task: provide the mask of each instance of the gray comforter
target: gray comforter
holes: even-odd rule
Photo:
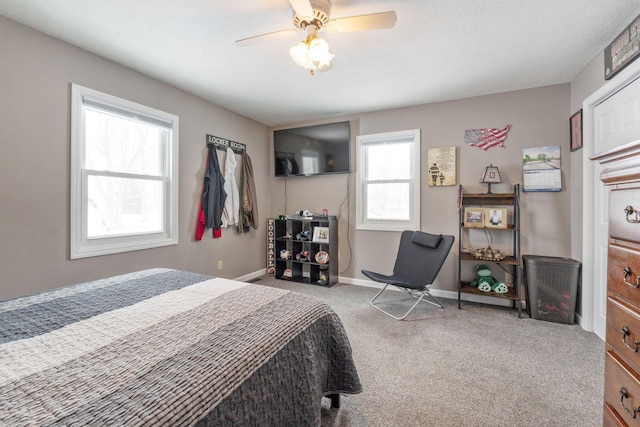
[[[346,334],[337,315],[324,303],[298,293],[176,270],[154,269],[67,287],[44,293],[0,302],[0,425],[15,426],[50,425],[187,426],[296,426],[319,425],[321,396],[336,393],[359,393],[361,388]]]

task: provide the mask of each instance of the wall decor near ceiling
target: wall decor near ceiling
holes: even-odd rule
[[[480,148],[486,151],[491,147],[500,146],[504,149],[504,142],[511,126],[509,123],[504,129],[490,128],[470,129],[465,131],[465,135],[464,137],[465,141],[468,145]]]
[[[427,173],[429,186],[449,186],[456,185],[456,147],[444,147],[440,148],[428,149],[427,160],[427,164],[429,165]]]
[[[615,38],[604,50],[604,72],[606,81],[610,79],[621,70],[640,56],[640,15]]]

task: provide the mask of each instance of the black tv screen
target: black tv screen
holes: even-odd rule
[[[273,135],[274,147],[275,177],[296,176],[307,176],[350,172],[350,121],[308,126],[279,130],[275,130]]]

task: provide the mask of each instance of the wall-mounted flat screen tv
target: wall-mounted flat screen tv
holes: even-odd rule
[[[274,131],[273,137],[274,147],[275,171],[275,177],[323,175],[327,174],[350,173],[350,121],[340,122],[278,130]]]

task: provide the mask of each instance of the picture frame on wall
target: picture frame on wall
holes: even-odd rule
[[[456,185],[456,147],[443,147],[437,148],[428,149],[427,156],[427,162],[429,166],[427,172],[428,180],[428,184],[430,187],[441,186],[449,186]]]
[[[583,126],[582,119],[582,108],[575,113],[571,116],[570,121],[570,138],[571,136],[570,151],[572,152],[582,148],[583,144],[582,137]]]
[[[640,25],[640,14],[604,49],[604,72],[605,80],[609,80],[632,62],[640,57],[640,48],[638,45],[638,29]]]
[[[484,209],[480,208],[473,208],[467,207],[464,211],[464,227],[473,228],[484,228]]]
[[[488,228],[494,228],[503,229],[507,228],[508,224],[507,217],[507,209],[505,208],[494,207],[484,208],[484,226]]]
[[[329,227],[317,226],[315,226],[313,232],[313,236],[312,240],[313,242],[322,243],[329,243]]]

